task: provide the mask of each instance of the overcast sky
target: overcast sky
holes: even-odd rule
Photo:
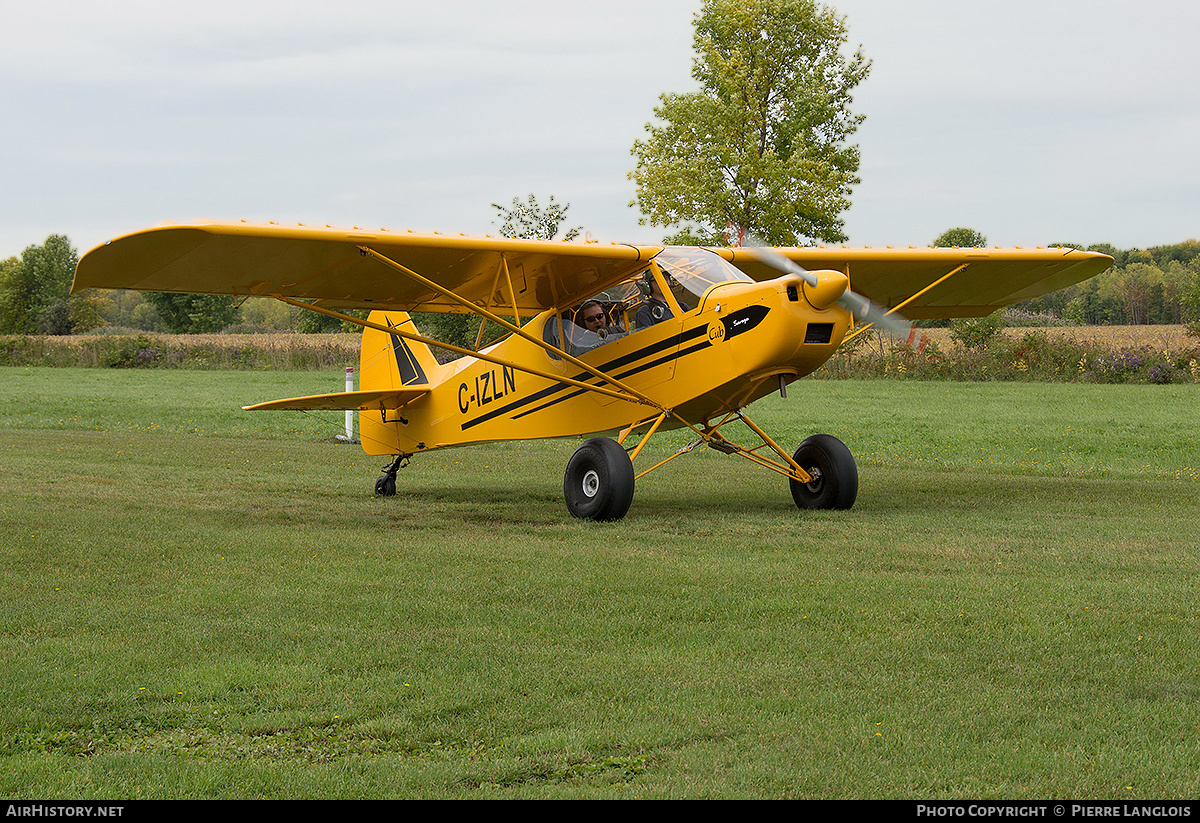
[[[112,237],[165,222],[217,219],[483,234],[497,230],[493,204],[530,194],[570,203],[568,219],[602,241],[658,242],[665,230],[637,224],[630,151],[662,93],[692,91],[692,19],[700,0],[521,1],[209,0],[202,4],[149,0],[42,0],[0,4],[0,259],[56,233],[66,234],[81,252]],[[829,4],[847,17],[850,43],[874,62],[869,79],[858,88],[853,109],[867,116],[856,137],[863,159],[846,224],[850,245],[926,245],[947,228],[967,225],[1001,246],[1109,242],[1122,249],[1168,244],[1200,236],[1200,52],[1200,3],[1190,0],[838,0]]]

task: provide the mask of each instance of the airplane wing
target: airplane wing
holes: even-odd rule
[[[243,407],[243,410],[298,410],[311,411],[315,410],[328,411],[336,410],[365,411],[395,410],[431,390],[427,387],[418,389],[363,390],[299,397],[270,401]]]
[[[773,249],[808,270],[831,269],[849,274],[850,289],[889,309],[902,305],[898,312],[910,320],[985,316],[1005,306],[1064,288],[1105,271],[1114,261],[1108,255],[1063,248],[1027,249],[937,248],[891,249],[814,247]],[[754,256],[751,249],[714,249],[756,281],[778,277],[780,272]]]
[[[472,237],[271,225],[213,223],[163,226],[126,235],[92,249],[79,261],[72,289],[95,288],[250,296],[282,296],[309,301],[330,309],[392,309],[427,312],[468,312],[462,305],[362,251],[364,246],[474,303],[508,313],[515,305],[522,317],[577,303],[635,273],[662,247]]]

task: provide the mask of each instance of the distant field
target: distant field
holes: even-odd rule
[[[698,450],[640,480],[629,517],[611,525],[571,520],[562,501],[562,471],[576,443],[569,440],[485,445],[422,455],[400,474],[397,497],[377,500],[370,492],[382,461],[334,440],[342,416],[240,411],[246,402],[338,389],[338,368],[306,372],[0,368],[0,701],[0,796],[11,799],[260,798],[803,798],[1193,799],[1200,796],[1200,386],[805,380],[754,407],[755,419],[788,445],[817,430],[839,435],[857,455],[862,481],[858,503],[848,512],[798,512],[780,477],[711,450]],[[667,455],[687,438],[676,432],[652,443],[638,463]]]
[[[84,335],[53,337],[0,337],[0,366],[26,366],[267,370],[308,370],[339,366],[357,368],[360,334],[303,334],[301,333],[170,335],[145,333],[126,335]],[[1184,326],[1023,327],[1002,329],[1000,335],[1015,341],[1032,332],[1052,340],[1089,345],[1106,353],[1141,352],[1163,357],[1194,358],[1200,341],[1186,335]],[[913,342],[917,344],[923,334],[927,342],[935,342],[942,352],[953,353],[958,349],[947,328],[914,331]],[[870,348],[885,348],[881,340]]]
[[[48,366],[59,367],[218,370],[308,370],[332,367],[357,368],[361,334],[303,334],[297,333],[172,335],[148,333],[113,335],[27,336],[0,336],[0,366]]]
[[[1168,352],[1172,355],[1196,347],[1199,341],[1195,338],[1187,336],[1185,325],[1139,325],[1135,326],[1070,326],[1048,327],[1013,327],[1001,329],[1000,334],[1011,339],[1017,339],[1032,331],[1044,333],[1051,339],[1061,339],[1075,343],[1095,344],[1116,349],[1134,350],[1149,349]],[[917,331],[918,337],[923,333],[945,349],[952,350],[956,345],[948,329],[925,329]]]

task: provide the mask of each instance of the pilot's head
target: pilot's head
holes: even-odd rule
[[[589,300],[582,305],[579,312],[580,323],[586,330],[595,332],[607,327],[607,318],[603,306],[597,301],[593,300]]]

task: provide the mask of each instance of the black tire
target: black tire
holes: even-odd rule
[[[634,489],[634,471],[628,455],[620,445],[608,438],[593,438],[577,449],[567,465],[564,480],[564,497],[569,511],[576,518],[604,521],[619,520],[625,516],[632,501]]]
[[[858,488],[858,476],[856,464],[852,455],[844,443],[831,435],[819,434],[810,437],[801,444],[794,454],[795,461],[814,478],[812,483],[802,483],[790,479],[791,492],[796,505],[802,509],[849,509],[855,501]]]
[[[375,486],[375,495],[381,497],[388,497],[396,495],[396,479],[394,475],[384,475],[377,479]]]

